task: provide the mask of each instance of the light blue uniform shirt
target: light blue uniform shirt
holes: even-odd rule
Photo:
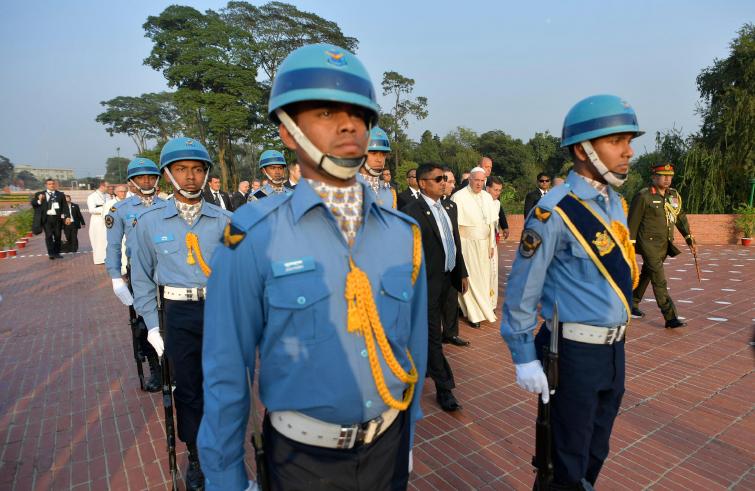
[[[512,267],[507,284],[500,331],[511,351],[514,364],[523,364],[536,359],[533,332],[537,324],[537,305],[542,304],[542,317],[551,320],[554,302],[558,302],[559,321],[564,322],[573,322],[605,327],[613,327],[628,323],[628,315],[622,302],[558,214],[553,211],[546,222],[538,221],[533,211],[526,220],[525,228],[537,233],[542,239],[542,243],[531,258],[524,258],[518,252]],[[609,204],[599,192],[576,173],[570,172],[565,183],[554,188],[542,197],[537,205],[541,210],[551,211],[565,195],[571,192],[584,201],[609,224],[616,219],[626,226],[626,217],[619,194],[608,186]]]
[[[166,201],[156,196],[153,199],[153,203],[150,207],[146,207],[138,196],[134,195],[114,205],[115,211],[108,210],[106,214],[113,217],[112,225],[107,230],[107,244],[105,264],[107,271],[112,279],[116,279],[121,277],[122,238],[125,235],[127,239],[126,246],[126,257],[131,258],[131,249],[134,245],[128,239],[134,226],[134,220],[139,218],[142,213],[153,207],[163,207]]]
[[[242,490],[248,486],[244,460],[244,442],[250,401],[246,372],[254,373],[256,352],[260,358],[260,397],[268,411],[297,411],[323,421],[344,425],[367,422],[388,409],[375,387],[363,336],[347,331],[347,304],[344,293],[350,255],[368,277],[380,318],[393,352],[405,370],[411,368],[405,351],[409,349],[419,375],[410,412],[411,430],[421,416],[420,401],[427,363],[427,298],[424,260],[414,285],[412,281],[413,220],[404,214],[378,206],[373,192],[364,188],[363,222],[350,250],[330,211],[305,179],[300,181],[292,195],[272,196],[235,212],[231,227],[247,234],[235,248],[222,247],[214,254],[205,310],[205,329],[203,342],[204,414],[197,439],[208,490]],[[395,377],[379,355],[386,383],[394,399],[401,400],[406,385]]]
[[[388,208],[394,208],[394,194],[389,184],[384,182],[380,182],[377,192],[375,192],[365,177],[360,172],[357,176],[357,180],[365,185],[367,190],[377,195],[376,198],[377,203]]]
[[[163,207],[147,209],[137,220],[133,235],[136,242],[135,250],[131,260],[132,287],[134,292],[134,307],[137,313],[143,317],[148,329],[158,326],[157,301],[157,285],[189,288],[204,287],[208,281],[201,269],[198,260],[192,265],[187,263],[186,233],[192,232],[198,236],[202,257],[209,264],[215,250],[221,243],[224,229],[232,214],[203,200],[199,215],[191,227],[178,214],[174,199],[169,199]]]

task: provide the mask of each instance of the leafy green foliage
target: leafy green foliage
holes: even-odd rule
[[[99,103],[107,109],[96,117],[96,121],[103,124],[110,135],[119,134],[125,134],[131,137],[137,147],[137,153],[141,154],[147,150],[148,140],[166,141],[179,131],[178,120],[178,111],[175,105],[172,93],[162,92],[142,94],[140,97],[121,96]]]
[[[112,157],[107,159],[106,164],[106,171],[104,179],[112,183],[125,183],[127,180],[127,168],[130,161],[129,159],[122,157]]]
[[[0,155],[0,187],[6,186],[12,183],[12,179],[14,170],[14,166],[11,162],[10,159],[4,156]]]

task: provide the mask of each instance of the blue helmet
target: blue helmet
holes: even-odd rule
[[[280,165],[287,166],[284,155],[280,152],[276,150],[265,150],[261,155],[259,161],[259,169],[272,165]]]
[[[342,48],[329,44],[314,44],[301,47],[290,53],[279,66],[271,90],[268,106],[269,117],[275,122],[279,122],[274,111],[289,104],[305,101],[331,101],[352,104],[367,109],[370,120],[374,122],[377,118],[379,107],[376,101],[375,91],[367,70],[354,54]]]
[[[151,175],[160,176],[160,172],[156,164],[150,159],[138,157],[129,163],[127,169],[127,179],[129,180],[134,177],[140,175]]]
[[[208,152],[204,146],[196,139],[185,137],[179,137],[169,140],[163,147],[160,156],[160,172],[173,162],[183,160],[194,160],[204,162],[210,167],[213,165]]]
[[[368,151],[384,152],[388,153],[391,152],[390,144],[387,133],[381,128],[377,126],[371,127],[370,135],[370,139],[368,149]]]
[[[628,132],[634,133],[636,137],[645,133],[639,129],[636,113],[628,103],[616,95],[595,95],[582,100],[573,106],[566,116],[563,125],[561,147],[567,147],[574,144],[612,134]]]

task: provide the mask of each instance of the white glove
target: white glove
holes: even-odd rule
[[[119,299],[124,305],[129,306],[133,304],[133,298],[125,282],[122,278],[116,278],[112,280],[112,284],[113,290],[116,295]]]
[[[413,470],[413,451],[414,450],[410,449],[409,456],[409,464],[408,468],[409,474],[411,474]]]
[[[549,403],[549,390],[547,378],[544,372],[541,364],[539,360],[535,360],[527,363],[515,365],[516,369],[517,384],[522,388],[530,392],[540,394],[544,404]]]
[[[159,331],[159,327],[153,327],[148,330],[147,338],[148,342],[152,345],[156,352],[159,358],[161,357],[164,351],[164,344],[163,339]]]
[[[248,487],[243,491],[258,491],[259,489],[257,484],[256,481],[252,480],[248,480]]]

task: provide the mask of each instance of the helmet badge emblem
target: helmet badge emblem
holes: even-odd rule
[[[325,53],[327,56],[327,62],[336,66],[345,66],[347,62],[346,61],[345,53],[343,52],[331,50],[326,50]]]

